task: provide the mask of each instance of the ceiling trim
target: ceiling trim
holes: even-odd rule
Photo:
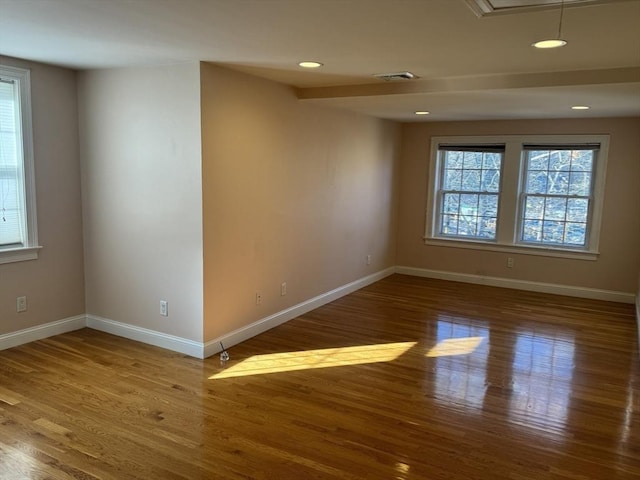
[[[497,8],[493,5],[492,0],[464,0],[469,8],[475,13],[477,17],[524,13],[528,12],[555,9],[559,8],[562,4],[561,0],[556,0],[551,3],[543,3],[535,5],[529,5],[523,6],[517,5]],[[569,8],[584,7],[602,5],[609,5],[615,2],[623,2],[632,0],[564,0],[564,8]]]

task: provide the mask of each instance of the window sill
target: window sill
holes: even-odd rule
[[[600,253],[596,251],[579,251],[568,249],[540,247],[536,246],[508,244],[488,243],[464,240],[452,239],[443,239],[439,238],[425,237],[423,242],[427,245],[447,247],[469,249],[509,253],[541,256],[572,259],[596,261]]]
[[[29,247],[10,249],[0,250],[0,264],[12,263],[17,262],[25,261],[34,260],[38,258],[39,250],[43,247],[38,246],[36,247]]]

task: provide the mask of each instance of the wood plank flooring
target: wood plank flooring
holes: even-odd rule
[[[0,352],[0,475],[1,479],[216,479],[519,480],[572,479],[591,480],[640,479],[640,372],[633,306],[394,275],[230,349],[231,359],[224,365],[217,356],[203,361],[95,331],[85,329]]]

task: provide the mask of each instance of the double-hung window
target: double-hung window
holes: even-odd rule
[[[0,66],[0,263],[4,263],[37,258],[37,233],[31,125],[30,78],[28,70],[6,66]]]
[[[440,165],[437,194],[437,233],[444,237],[486,240],[495,240],[497,223],[498,201],[500,190],[500,177],[504,147],[487,145],[482,146],[440,145],[438,153]]]
[[[432,138],[432,158],[429,183],[425,242],[431,244],[582,258],[594,258],[598,251],[598,241],[604,190],[604,181],[608,143],[608,135],[569,135],[562,136],[440,137]]]
[[[594,200],[593,178],[595,162],[600,146],[596,145],[524,145],[524,173],[521,210],[521,230],[518,237],[521,242],[537,245],[584,248],[588,246],[588,231],[590,224],[590,213]]]

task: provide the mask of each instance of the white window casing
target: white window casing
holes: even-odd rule
[[[0,230],[0,263],[6,263],[36,259],[39,251],[37,230],[36,203],[30,88],[30,71],[25,69],[2,65],[0,69],[0,133],[2,137],[0,145]]]

